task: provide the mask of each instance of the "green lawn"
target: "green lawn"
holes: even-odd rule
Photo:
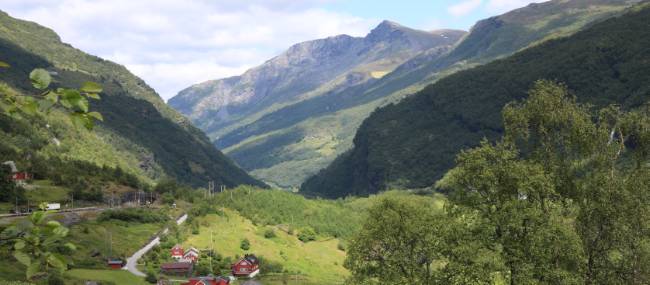
[[[26,191],[26,195],[32,205],[36,205],[41,202],[59,202],[63,203],[69,200],[69,190],[63,187],[57,186],[53,186],[50,181],[46,180],[39,180],[33,182]]]
[[[121,270],[103,270],[81,269],[74,269],[69,271],[65,273],[66,278],[76,281],[102,281],[111,282],[117,285],[148,285],[149,283],[145,282],[144,279],[136,276],[127,271]]]
[[[346,253],[336,248],[340,240],[331,238],[305,243],[298,240],[295,235],[290,235],[283,231],[274,227],[277,236],[270,239],[264,238],[264,232],[267,227],[253,225],[250,220],[244,218],[235,211],[226,209],[226,216],[209,215],[200,219],[200,234],[190,236],[183,246],[192,246],[202,249],[210,249],[210,232],[213,236],[213,245],[215,250],[224,256],[242,256],[246,253],[252,253],[270,260],[282,263],[285,270],[302,274],[300,285],[310,282],[324,284],[340,284],[349,272],[342,266]],[[251,246],[250,250],[245,251],[240,248],[241,240],[245,238],[249,239]],[[284,277],[273,278],[267,277],[270,283],[282,284]]]

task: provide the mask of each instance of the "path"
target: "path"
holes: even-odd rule
[[[145,254],[155,246],[160,243],[160,236],[168,233],[169,229],[165,228],[162,233],[157,236],[151,241],[142,248],[134,253],[131,257],[127,258],[127,264],[121,269],[126,270],[137,276],[144,277],[146,276],[146,274],[137,269],[138,260]],[[177,226],[183,223],[187,220],[188,216],[186,213],[176,220]]]

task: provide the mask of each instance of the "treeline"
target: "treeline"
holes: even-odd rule
[[[484,140],[478,147],[462,152],[457,156],[456,165],[436,186],[449,191],[449,202],[442,211],[419,199],[386,199],[370,209],[369,218],[350,244],[345,265],[352,273],[349,284],[648,284],[650,280],[650,170],[650,110],[647,106],[627,112],[613,105],[596,111],[587,105],[577,103],[564,86],[540,80],[530,92],[527,101],[509,103],[503,110],[504,136],[494,144]]]

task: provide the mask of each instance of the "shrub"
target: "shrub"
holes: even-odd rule
[[[274,230],[272,229],[267,229],[264,233],[264,237],[268,239],[270,239],[276,237],[276,234]]]
[[[314,241],[316,238],[316,234],[314,230],[310,227],[305,227],[300,231],[298,235],[298,239],[304,242]]]
[[[99,221],[118,220],[127,222],[150,223],[154,223],[163,222],[169,219],[165,215],[159,212],[149,210],[132,208],[132,209],[109,210],[102,212],[98,218]]]
[[[156,284],[158,280],[156,274],[152,271],[150,270],[149,272],[148,270],[145,280],[148,282],[152,284]]]
[[[246,238],[241,241],[240,248],[243,250],[249,250],[250,248],[250,241]]]

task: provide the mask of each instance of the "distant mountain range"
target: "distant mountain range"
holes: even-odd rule
[[[354,135],[361,122],[377,108],[398,101],[447,75],[501,58],[551,39],[569,35],[599,20],[613,16],[639,1],[609,0],[555,0],[539,4],[535,4],[478,22],[468,34],[462,31],[446,30],[427,32],[410,29],[385,20],[362,39],[344,35],[297,44],[282,54],[239,76],[197,84],[182,91],[169,101],[169,105],[187,116],[236,162],[255,176],[274,185],[287,188],[296,187],[307,178],[326,166],[338,156],[351,148]]]
[[[333,198],[354,195],[366,195],[391,188],[429,188],[453,166],[456,155],[462,150],[477,146],[482,139],[496,140],[503,133],[500,110],[509,102],[525,98],[528,90],[537,79],[555,80],[566,85],[576,96],[579,101],[601,106],[618,103],[623,109],[633,109],[645,105],[650,97],[650,4],[643,3],[616,14],[625,14],[591,24],[585,29],[572,35],[536,44],[510,57],[451,75],[425,88],[416,94],[399,102],[379,109],[366,119],[355,136],[353,149],[335,160],[330,166],[305,182],[301,187],[301,192]],[[505,20],[532,9],[537,10],[554,5],[566,5],[586,3],[603,3],[603,1],[553,1],[536,5],[479,23],[465,41],[451,54],[478,54],[470,49],[462,49],[475,34],[488,35],[496,33],[485,31],[486,26],[506,28]],[[591,8],[585,11],[621,11],[616,9]],[[628,2],[615,2],[624,7]],[[481,52],[488,53],[489,49],[481,48]],[[475,44],[486,47],[495,45]]]
[[[251,177],[228,158],[218,151],[202,132],[176,111],[166,105],[153,89],[122,66],[85,53],[61,41],[58,35],[51,30],[35,23],[12,18],[4,12],[0,12],[0,60],[9,63],[12,67],[0,70],[0,82],[21,93],[31,94],[35,92],[29,81],[29,72],[35,68],[45,68],[53,75],[54,86],[77,88],[85,81],[93,81],[101,84],[104,90],[100,101],[92,101],[91,108],[103,114],[105,120],[91,133],[84,130],[75,130],[67,120],[61,120],[54,114],[40,119],[50,121],[46,130],[45,125],[33,124],[40,136],[46,135],[46,140],[56,140],[58,144],[25,143],[15,139],[17,134],[0,129],[0,152],[5,160],[14,160],[21,164],[28,164],[29,158],[36,154],[40,157],[55,157],[63,160],[91,162],[99,166],[117,167],[146,181],[152,182],[164,177],[174,178],[183,183],[205,187],[209,181],[230,186],[245,184],[264,186],[261,182]],[[12,122],[8,118],[2,118],[3,123],[16,125],[20,122]],[[28,134],[26,139],[35,138],[35,134]]]
[[[239,76],[197,84],[182,91],[169,101],[169,105],[187,116],[213,138],[216,145],[226,150],[245,169],[255,172],[266,180],[282,186],[297,186],[308,175],[313,173],[332,159],[342,150],[349,147],[349,142],[342,142],[338,128],[322,127],[315,125],[299,125],[319,114],[305,114],[302,109],[293,110],[299,103],[314,100],[355,87],[365,86],[377,80],[417,54],[427,50],[432,54],[443,54],[452,48],[466,32],[453,30],[442,30],[427,32],[411,29],[389,21],[383,21],[364,38],[342,35],[296,44],[283,53],[260,66],[252,69]],[[339,122],[341,128],[355,129],[358,121],[368,113],[364,112],[353,122]],[[273,168],[282,168],[279,174],[284,176],[288,170],[293,177],[286,179],[278,177]],[[318,113],[327,112],[328,106],[312,106],[323,109]],[[264,171],[271,171],[270,175],[263,175]],[[342,148],[341,143],[348,145]]]

